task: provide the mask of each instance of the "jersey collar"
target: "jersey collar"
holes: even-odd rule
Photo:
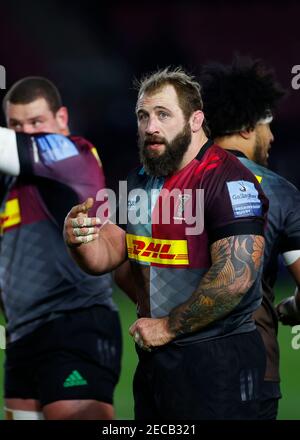
[[[214,143],[212,140],[208,139],[206,143],[204,144],[195,158],[196,159],[200,161],[203,157],[206,152]]]
[[[232,149],[226,149],[226,151],[227,151],[236,156],[236,157],[240,157],[247,158],[247,156],[242,152],[238,150]]]

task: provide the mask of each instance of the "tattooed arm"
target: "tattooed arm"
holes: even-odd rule
[[[197,331],[230,313],[241,300],[244,294],[249,290],[256,279],[264,251],[264,237],[257,235],[240,235],[225,238],[214,242],[211,247],[212,266],[202,279],[198,288],[187,301],[173,309],[167,317],[158,319],[142,318],[135,322],[130,329],[130,335],[137,335],[145,348],[165,344],[180,335]]]
[[[232,311],[241,300],[244,294],[250,289],[256,278],[262,259],[264,248],[264,237],[255,235],[242,235],[224,238],[212,244],[211,251],[212,265],[210,269],[202,279],[198,288],[189,299],[189,300],[172,310],[169,317],[169,328],[176,336],[198,330],[223,317]]]

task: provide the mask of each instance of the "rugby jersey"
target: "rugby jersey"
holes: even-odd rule
[[[0,188],[1,206],[0,220],[2,233],[0,259],[0,280],[1,294],[6,317],[9,340],[13,341],[29,333],[48,321],[58,317],[67,311],[99,304],[115,309],[112,299],[111,279],[109,274],[98,277],[91,276],[83,272],[70,257],[63,241],[62,231],[64,219],[72,206],[81,202],[91,196],[95,198],[97,191],[105,186],[104,174],[95,148],[86,140],[80,137],[67,137],[57,134],[42,134],[34,135],[16,134],[20,168],[20,174],[17,178],[2,175]]]
[[[193,160],[181,170],[168,177],[152,177],[146,174],[142,166],[128,176],[128,216],[126,232],[128,254],[137,286],[137,308],[139,317],[150,317],[157,318],[165,316],[176,306],[188,300],[200,283],[201,279],[211,266],[210,246],[213,242],[229,236],[249,234],[263,235],[268,202],[255,176],[234,156],[208,141]],[[254,330],[255,326],[251,314],[261,303],[260,275],[253,285],[230,314],[202,329],[194,335],[185,335],[180,341],[211,338]]]

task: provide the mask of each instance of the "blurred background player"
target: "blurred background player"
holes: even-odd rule
[[[111,279],[109,274],[98,277],[90,276],[79,269],[69,256],[62,239],[62,227],[65,216],[74,203],[79,203],[89,196],[95,197],[98,190],[105,187],[105,180],[101,164],[95,148],[86,140],[77,136],[64,137],[69,134],[67,109],[62,104],[58,90],[49,80],[39,77],[27,77],[14,84],[4,98],[3,107],[9,129],[0,128],[1,214],[1,231],[0,276],[3,302],[7,323],[8,342],[6,352],[5,375],[5,402],[7,418],[88,419],[112,419],[114,415],[112,401],[114,388],[118,380],[120,369],[121,339],[118,314],[112,299]]]
[[[270,126],[276,104],[283,94],[281,87],[276,83],[273,73],[264,66],[262,62],[236,58],[232,64],[227,66],[216,64],[204,66],[201,77],[204,110],[213,140],[219,145],[239,158],[241,162],[255,174],[269,200],[269,205],[262,285],[263,289],[263,304],[254,314],[258,328],[263,337],[267,352],[267,363],[260,415],[261,419],[276,419],[278,407],[278,400],[281,396],[279,381],[279,348],[277,340],[278,318],[285,324],[295,325],[300,323],[300,193],[291,183],[267,168],[269,152],[273,138]],[[277,306],[278,316],[274,305],[274,285],[277,275],[279,254],[281,254],[297,286],[295,294],[284,300]]]

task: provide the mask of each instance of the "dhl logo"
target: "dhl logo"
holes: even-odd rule
[[[127,233],[126,238],[129,258],[134,260],[147,262],[151,263],[152,262],[160,264],[175,265],[188,265],[189,263],[187,245],[187,240],[171,240],[157,239],[150,237],[138,236]]]
[[[1,213],[0,214],[0,230],[2,234],[5,229],[15,226],[21,222],[20,209],[19,203],[17,198],[6,201],[5,210],[5,211]]]

